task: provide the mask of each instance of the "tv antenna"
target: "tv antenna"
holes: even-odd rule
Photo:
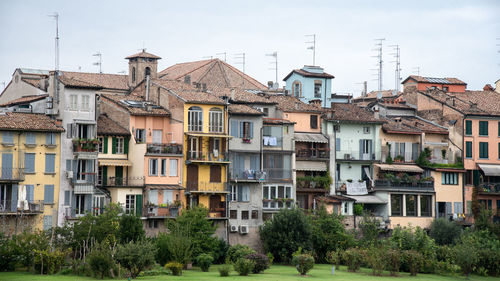
[[[235,64],[242,64],[242,72],[245,73],[245,53],[237,53],[239,54],[235,54],[235,59],[240,61],[236,61]]]
[[[126,74],[126,71],[124,70],[120,71],[117,73],[122,74]]]
[[[58,86],[59,80],[58,78],[59,74],[59,42],[58,25],[58,21],[59,15],[56,11],[53,15],[49,15],[47,16],[52,17],[55,19],[56,23],[56,27],[55,48],[55,60],[54,89],[54,97],[56,102],[59,102],[59,84]]]
[[[275,70],[275,82],[277,85],[278,81],[278,54],[276,50],[275,52],[274,52],[270,54],[266,54],[266,56],[270,56],[274,58],[274,62],[270,62],[270,63],[276,65],[272,68],[268,68],[271,70]]]
[[[224,55],[224,62],[226,62],[226,52],[221,52],[223,53],[218,53],[215,55]]]
[[[206,59],[207,57],[209,59],[213,59],[213,56],[203,56],[202,58]]]
[[[315,48],[316,42],[316,34],[311,34],[309,35],[304,35],[307,37],[312,37],[312,41],[308,41],[304,43],[309,44],[313,44],[309,46],[308,45],[307,50],[312,50],[313,52],[313,64],[311,65],[315,66],[315,54],[316,46]]]
[[[99,58],[99,61],[98,62],[94,62],[93,65],[99,66],[99,73],[102,73],[102,54],[100,52],[96,52],[96,53],[92,55]]]
[[[381,91],[383,87],[383,61],[382,57],[383,41],[386,39],[382,38],[380,39],[373,39],[376,41],[375,46],[377,48],[371,50],[373,51],[377,51],[378,54],[375,56],[371,56],[378,58],[378,72],[377,76],[378,84],[378,91]]]
[[[400,49],[399,45],[391,45],[388,47],[393,47],[395,52],[396,53],[391,53],[395,58],[396,60],[390,62],[394,62],[396,63],[395,68],[395,88],[396,92],[399,92],[400,88],[400,84],[402,79],[401,77],[400,58]]]
[[[2,83],[3,85],[3,89],[7,88],[6,87],[6,84],[4,80]]]
[[[413,73],[419,76],[420,74],[420,68],[418,65],[417,67],[413,67],[412,70]]]

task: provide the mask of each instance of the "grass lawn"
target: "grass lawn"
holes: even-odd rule
[[[336,271],[334,276],[331,275],[331,265],[315,265],[314,269],[310,271],[306,277],[301,277],[294,267],[288,266],[275,265],[261,274],[252,274],[248,276],[239,276],[233,271],[229,277],[220,277],[216,266],[212,266],[209,272],[203,272],[197,268],[190,270],[184,271],[182,276],[177,277],[168,275],[145,277],[141,277],[135,280],[141,281],[154,280],[249,280],[278,281],[293,280],[360,280],[364,281],[375,280],[412,280],[466,280],[465,277],[444,276],[428,274],[419,274],[415,277],[410,277],[408,273],[400,273],[399,277],[392,277],[386,272],[380,277],[370,275],[371,270],[362,268],[360,272],[356,273],[347,272],[346,267],[341,267],[340,271]],[[32,280],[36,281],[55,280],[59,281],[98,280],[93,278],[68,275],[58,275],[42,276],[24,272],[7,272],[5,273],[0,273],[0,280],[11,281],[21,281]],[[491,277],[486,277],[472,276],[469,280],[499,280]]]

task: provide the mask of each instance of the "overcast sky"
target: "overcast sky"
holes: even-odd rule
[[[493,83],[500,78],[500,27],[500,1],[462,1],[458,0],[428,1],[253,1],[26,1],[4,1],[0,1],[0,82],[8,83],[14,70],[19,67],[45,69],[54,69],[54,52],[55,20],[47,16],[58,11],[60,39],[60,69],[73,71],[98,72],[98,67],[92,64],[97,60],[92,55],[98,51],[102,53],[102,72],[115,73],[128,70],[126,56],[138,52],[144,45],[150,53],[161,56],[159,71],[175,63],[205,59],[209,56],[224,58],[220,53],[227,52],[227,61],[242,70],[234,54],[246,53],[245,72],[264,83],[275,78],[272,61],[266,54],[278,51],[278,82],[283,85],[282,79],[293,69],[312,63],[312,52],[308,47],[306,34],[316,34],[316,64],[335,76],[332,92],[360,94],[363,81],[368,81],[368,90],[377,90],[375,71],[376,65],[374,38],[385,38],[383,45],[383,89],[394,89],[395,81],[392,45],[398,44],[401,49],[402,79],[417,72],[419,66],[421,76],[442,77],[456,77],[468,83],[468,89],[480,89],[487,83]]]

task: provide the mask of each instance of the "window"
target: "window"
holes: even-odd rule
[[[432,216],[432,196],[428,195],[421,195],[420,198],[420,216],[424,217],[428,217]]]
[[[488,121],[479,121],[479,136],[488,136]]]
[[[237,186],[237,201],[240,202],[249,202],[250,200],[250,190],[249,186]]]
[[[211,165],[210,168],[210,182],[221,182],[221,166],[219,165]]]
[[[98,196],[94,195],[93,200],[93,215],[99,215],[103,214],[104,210],[105,200],[105,196],[101,195]]]
[[[264,126],[262,130],[263,138],[263,145],[266,146],[276,146],[281,147],[282,145],[282,140],[283,128],[280,126]]]
[[[103,153],[104,139],[103,137],[98,137],[98,143],[99,141],[98,147],[98,151],[99,153]]]
[[[335,142],[336,150],[336,151],[340,151],[341,149],[341,140],[340,138],[336,138]]]
[[[406,195],[405,201],[406,205],[406,216],[417,216],[417,195]]]
[[[370,127],[363,127],[363,133],[365,134],[369,134],[370,132]]]
[[[267,107],[263,108],[263,110],[264,116],[268,116],[269,114],[269,108],[265,108]],[[500,132],[499,135],[500,137]],[[499,123],[500,125],[500,122]]]
[[[240,138],[248,139],[252,139],[253,137],[253,122],[240,122]]]
[[[241,212],[242,220],[248,220],[249,218],[249,211],[247,210],[245,211],[243,211]]]
[[[83,95],[82,98],[82,110],[87,111],[90,109],[89,101],[90,99],[89,95]]]
[[[402,216],[402,195],[400,194],[391,194],[391,216]]]
[[[444,86],[443,85],[443,90],[444,92],[448,92],[449,88],[450,87]]]
[[[293,89],[292,87],[293,95],[296,97],[301,97],[301,86],[300,82],[296,81],[293,84]]]
[[[102,186],[103,182],[104,168],[105,170],[106,168],[106,172],[107,174],[107,167],[105,168],[105,166],[98,166],[97,185]],[[107,182],[107,179],[106,180]]]
[[[56,145],[56,134],[54,133],[47,133],[46,136],[46,145]]]
[[[251,214],[251,218],[254,219],[258,219],[258,210],[252,210]]]
[[[55,154],[45,154],[45,173],[55,173]]]
[[[466,146],[465,157],[468,158],[472,158],[472,142],[468,141],[466,141]]]
[[[201,108],[199,107],[194,106],[189,108],[188,113],[188,131],[202,131],[203,129],[203,112]]]
[[[236,185],[231,185],[230,196],[230,201],[237,201],[237,190],[238,186]]]
[[[271,199],[283,199],[283,198],[287,199],[292,198],[291,195],[291,186],[277,186],[273,185],[267,186],[263,186],[263,200],[264,198],[263,207],[266,208],[283,208],[284,206],[282,201],[279,200],[277,201]],[[286,202],[286,207],[291,207],[291,202]]]
[[[145,77],[148,76],[150,76],[151,72],[151,71],[150,67],[146,67],[145,70]]]
[[[67,190],[65,191],[64,192],[64,205],[66,206],[70,206],[71,204],[71,191]]]
[[[34,185],[25,185],[26,189],[26,199],[29,203],[33,203],[34,201]]]
[[[498,135],[500,138],[500,122],[498,122]]]
[[[320,83],[315,83],[314,86],[314,97],[317,98],[321,98],[321,92],[322,84]]]
[[[465,123],[465,135],[472,135],[472,121],[470,120],[466,120]]]
[[[487,159],[488,157],[488,143],[486,142],[480,142],[479,145],[479,158],[482,159]]]
[[[136,195],[126,195],[125,213],[128,214],[135,214],[136,212]]]
[[[318,116],[316,115],[310,115],[310,128],[313,129],[317,129],[318,127]]]
[[[117,140],[116,141],[116,154],[123,154],[124,152],[124,143],[125,139],[122,137],[117,137],[113,139]]]
[[[73,110],[77,110],[78,104],[78,100],[77,95],[73,95],[75,94],[71,95],[70,96],[70,109]]]
[[[54,185],[45,185],[44,188],[44,204],[53,204],[54,202]]]
[[[80,195],[75,195],[75,208],[76,206],[75,214],[78,215],[84,215],[85,213],[85,195],[82,195],[78,194]]]
[[[136,70],[134,66],[132,69],[132,76],[131,74],[132,78],[132,82],[135,82],[136,80]]]
[[[148,220],[148,227],[151,228],[158,228],[158,221],[156,220],[150,219],[152,220]]]
[[[188,157],[194,159],[198,159],[199,157],[197,156],[201,156],[201,145],[200,138],[196,137],[193,137],[189,139],[189,146]]]
[[[149,175],[152,176],[157,176],[158,174],[158,159],[149,159]]]
[[[230,219],[237,219],[237,210],[230,210]]]
[[[178,160],[176,159],[170,159],[169,161],[170,163],[169,176],[174,177],[176,177],[178,174],[177,170],[178,166]]]
[[[25,153],[25,173],[35,173],[35,153]]]
[[[5,131],[3,132],[2,133],[2,143],[5,144],[12,144],[14,143],[13,132]]]
[[[167,159],[161,159],[161,170],[160,175],[162,176],[166,176],[167,170]]]
[[[26,144],[32,145],[36,145],[36,134],[31,132],[27,132],[29,133],[26,133]]]
[[[453,173],[443,172],[442,175],[442,184],[445,185],[458,185],[458,173]]]
[[[209,112],[209,131],[212,132],[223,132],[224,123],[223,120],[223,113],[221,109],[219,108],[211,108]]]
[[[153,143],[156,144],[161,144],[162,142],[162,130],[153,130]]]
[[[500,159],[500,141],[498,144],[498,159]],[[499,207],[500,207],[500,206],[499,205]]]
[[[145,143],[146,139],[145,134],[145,129],[136,129],[135,132],[135,137],[136,143]]]

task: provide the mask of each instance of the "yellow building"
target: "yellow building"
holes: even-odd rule
[[[60,179],[59,175],[60,167],[60,147],[61,133],[65,130],[56,121],[43,114],[9,112],[0,115],[0,140],[1,144],[0,181],[0,231],[9,234],[19,233],[25,230],[46,230],[57,224],[57,214],[58,210]]]

